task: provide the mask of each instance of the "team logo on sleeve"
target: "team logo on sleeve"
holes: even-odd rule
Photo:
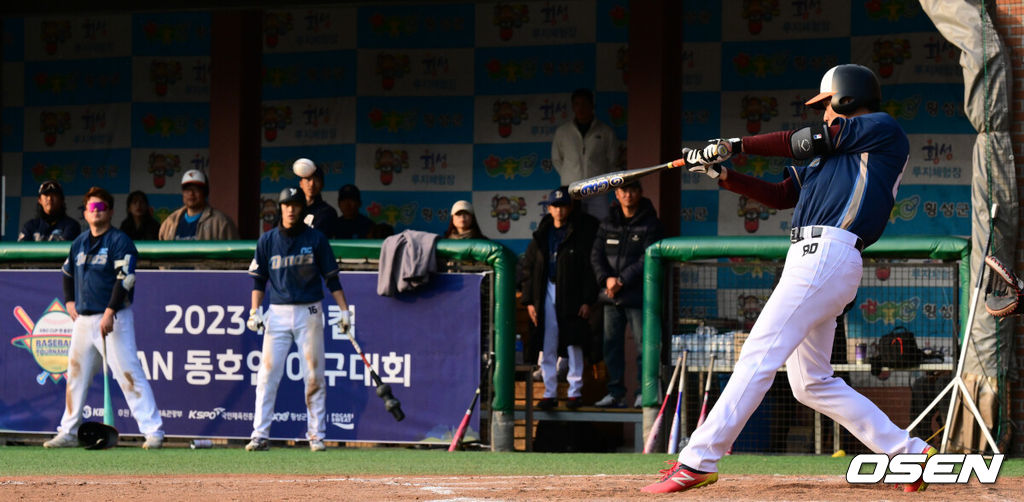
[[[15,306],[13,314],[26,333],[12,339],[10,344],[29,351],[42,371],[36,378],[38,385],[44,385],[49,377],[55,384],[66,376],[68,364],[68,351],[70,347],[73,321],[61,302],[55,298],[40,318],[33,320],[23,307]]]

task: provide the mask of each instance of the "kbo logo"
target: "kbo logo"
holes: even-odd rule
[[[924,454],[897,454],[892,459],[882,454],[862,454],[853,458],[846,475],[847,481],[852,484],[864,484],[881,482],[895,484],[909,484],[921,480],[929,484],[967,484],[973,472],[980,483],[988,484],[995,483],[1004,457],[1002,454],[992,455],[990,463],[986,463],[985,456],[977,454],[935,454],[929,458]]]

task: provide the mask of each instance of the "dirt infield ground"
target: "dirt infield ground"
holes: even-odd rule
[[[366,501],[391,500],[460,501],[534,500],[538,501],[651,499],[736,501],[775,500],[799,501],[826,500],[853,502],[882,500],[933,501],[991,501],[1024,500],[1024,478],[1005,478],[993,485],[931,486],[926,492],[906,494],[881,485],[851,486],[838,476],[761,476],[749,475],[725,476],[715,485],[682,494],[650,495],[639,492],[639,488],[652,481],[652,476],[596,475],[592,476],[337,476],[280,477],[245,475],[202,475],[136,477],[110,476],[42,477],[0,477],[0,501],[89,500],[207,500],[230,501],[273,500],[337,500]]]

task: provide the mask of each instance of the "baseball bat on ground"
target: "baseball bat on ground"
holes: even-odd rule
[[[676,379],[680,370],[681,365],[685,365],[686,351],[684,350],[682,354],[677,358],[677,362],[659,412],[651,427],[650,432],[644,447],[643,453],[648,454],[652,452],[658,437],[664,412],[670,396],[676,385]]]
[[[107,344],[106,335],[101,335],[103,339],[102,352],[103,364],[104,404],[104,412],[103,423],[93,422],[86,422],[79,428],[78,437],[83,446],[89,450],[95,450],[111,448],[117,445],[119,436],[117,429],[113,426],[114,418],[108,373],[107,354]]]
[[[476,390],[470,405],[467,409],[461,422],[456,432],[453,437],[450,445],[448,449],[449,452],[455,451],[461,443],[467,429],[473,411],[480,395],[480,390],[479,386]]]
[[[113,426],[114,421],[111,394],[110,393],[109,375],[107,359],[107,335],[101,335],[103,339],[103,357],[104,373],[103,377],[104,389],[104,414],[103,423],[108,426]]]
[[[676,405],[667,448],[667,453],[672,454],[677,453],[680,440],[681,420],[681,415],[686,413],[682,405],[682,397],[684,392],[686,368],[685,357],[688,352],[684,351],[682,361],[682,367],[677,394]]]
[[[383,383],[378,375],[372,367],[357,342],[354,335],[354,309],[349,305],[349,309],[352,313],[348,336],[356,352],[361,358],[370,374],[372,379],[376,386],[376,392],[378,396],[384,400],[386,410],[392,414],[396,421],[402,421],[405,417],[398,399],[393,396],[391,388],[389,384]]]
[[[708,373],[705,386],[701,411],[698,421],[697,427],[700,427],[704,422],[708,412],[708,402],[714,363],[715,359],[715,354],[711,353],[708,368]]]

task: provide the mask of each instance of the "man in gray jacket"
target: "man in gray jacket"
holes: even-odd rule
[[[589,89],[582,88],[573,92],[571,100],[575,119],[559,126],[555,133],[552,145],[552,162],[561,177],[561,185],[568,185],[575,181],[614,171],[618,165],[619,149],[618,142],[611,127],[594,117],[594,93]],[[583,210],[600,220],[604,219],[608,214],[608,201],[606,197],[593,197],[583,201]]]

